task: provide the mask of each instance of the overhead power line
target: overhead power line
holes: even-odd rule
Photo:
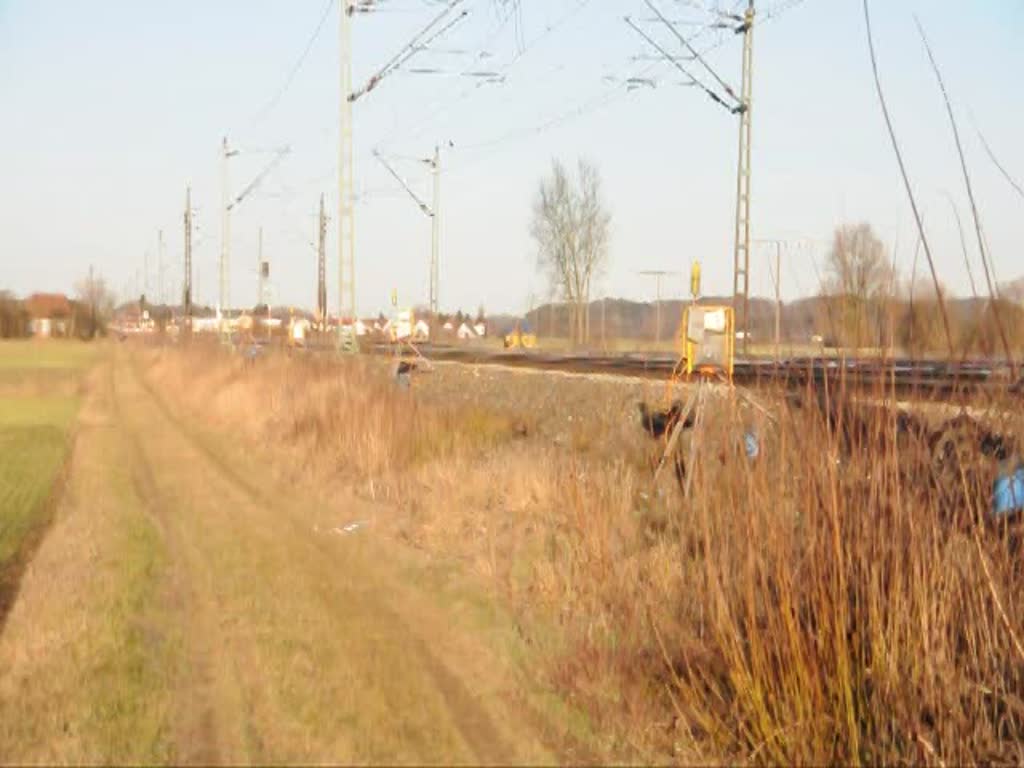
[[[290,152],[290,147],[285,146],[277,150],[275,156],[267,165],[234,199],[228,206],[229,211],[233,209],[246,199],[280,163]]]
[[[264,106],[256,116],[255,123],[263,120],[270,112],[274,110],[286,94],[300,71],[324,27],[336,0],[327,0],[319,19],[302,52],[292,67],[280,88]]]
[[[402,187],[417,205],[422,212],[429,217],[433,217],[433,212],[429,206],[421,199],[404,179],[387,161],[377,150],[373,150],[373,156]]]
[[[636,89],[641,81],[645,83],[656,82],[650,75],[667,62],[664,56],[657,56],[632,76],[623,80],[614,79],[611,85],[606,85],[597,93],[580,100],[574,105],[527,128],[509,131],[495,138],[472,144],[463,144],[461,149],[468,150],[494,149],[529,136],[539,135],[567,123],[591,114],[616,100],[623,98]],[[460,165],[455,172],[461,172],[476,165],[500,151],[499,149],[476,158],[471,163]],[[701,53],[705,56],[723,43],[720,39],[703,46]],[[694,32],[690,38],[691,43],[705,34],[710,27],[706,26]],[[680,84],[687,86],[694,84],[688,80]]]
[[[702,90],[714,101],[734,114],[741,110],[742,104],[731,105],[721,96],[705,84],[699,80],[682,65],[678,59],[670,54],[641,28],[633,22],[628,15],[623,20],[650,45],[663,55],[665,61],[673,65],[688,78],[688,83],[698,87]]]
[[[544,40],[593,2],[593,0],[578,0],[572,7],[548,25],[538,34],[523,44],[512,58],[505,64],[495,68],[495,77],[480,79],[455,94],[450,98],[443,97],[435,101],[434,105],[428,107],[428,113],[420,120],[413,123],[415,127],[410,132],[407,128],[411,121],[404,121],[380,141],[381,146],[389,145],[398,139],[410,140],[421,136],[426,130],[441,115],[474,94],[480,87],[490,84],[505,84],[510,73],[522,60]],[[497,26],[483,41],[482,49],[484,54],[508,25],[514,14],[509,12],[503,16]]]
[[[725,82],[692,45],[661,12],[650,0],[644,0],[645,3],[658,18],[690,53],[706,70],[734,101],[741,107],[743,106],[741,100],[729,85]],[[744,25],[748,22],[744,21],[733,30],[737,33],[741,33],[747,31]]]
[[[350,101],[354,102],[376,88],[384,78],[396,70],[431,42],[443,35],[468,15],[468,11],[464,11],[439,29],[434,31],[435,27],[447,18],[448,16],[464,0],[451,0],[442,12],[435,17],[432,21],[373,75],[362,88],[352,92],[348,97]]]

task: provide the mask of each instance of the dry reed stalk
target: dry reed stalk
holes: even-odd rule
[[[762,456],[751,464],[738,447],[736,433],[747,423],[725,399],[708,398],[689,502],[674,487],[641,503],[643,460],[619,437],[609,446],[609,425],[599,419],[563,446],[491,436],[505,418],[499,413],[463,413],[399,397],[385,385],[370,403],[360,382],[374,379],[374,371],[293,361],[271,362],[258,376],[212,370],[192,379],[198,403],[235,425],[252,421],[255,402],[272,402],[251,430],[255,440],[285,434],[283,449],[314,463],[312,476],[322,482],[356,451],[354,483],[366,472],[409,516],[404,528],[420,545],[439,555],[484,562],[533,639],[545,649],[546,674],[634,758],[654,761],[673,754],[682,733],[685,752],[735,762],[916,762],[925,739],[948,762],[1013,755],[1012,738],[1024,739],[1024,716],[1007,703],[1000,715],[990,702],[1020,699],[1024,673],[1018,612],[1000,596],[1020,593],[1024,582],[1003,555],[964,558],[964,545],[985,552],[981,529],[974,527],[975,542],[961,533],[963,510],[976,518],[987,501],[986,479],[973,477],[978,456],[953,454],[951,469],[936,466],[927,446],[898,432],[893,411],[872,412],[851,439],[854,415],[826,424],[813,391],[795,408],[766,397],[778,422],[762,426]],[[189,369],[168,358],[158,373],[170,379]],[[829,386],[825,403],[836,407],[848,401],[843,389]],[[545,396],[546,410],[537,421],[559,417],[559,400]],[[994,696],[964,694],[966,683],[983,684]],[[351,432],[343,439],[329,436],[344,425]],[[671,733],[656,724],[677,719]]]
[[[992,277],[978,210],[957,124],[948,93],[940,70],[919,18],[915,14],[914,19],[940,89],[949,119],[968,197],[970,204],[981,257],[997,326],[1011,372],[1011,376],[1015,378],[1015,365],[1009,342],[998,306],[998,288]]]
[[[941,311],[950,360],[954,358],[954,344],[943,295],[921,218],[892,123],[882,88],[875,50],[870,18],[869,0],[863,0],[863,6],[869,51],[876,90],[890,139],[893,148],[926,256]]]

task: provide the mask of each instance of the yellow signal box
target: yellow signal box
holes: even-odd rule
[[[735,316],[733,306],[702,306],[694,304],[684,310],[681,332],[687,375],[695,374],[717,377],[723,374],[731,382],[733,374],[735,351]]]

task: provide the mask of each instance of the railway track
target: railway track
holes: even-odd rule
[[[983,392],[1000,392],[1009,389],[1020,393],[1024,379],[1013,386],[1009,366],[1001,362],[970,361],[960,364],[939,361],[791,358],[780,362],[749,359],[736,360],[734,370],[734,383],[752,387],[774,385],[799,386],[843,383],[858,389],[894,390],[901,395],[936,398],[977,395]],[[475,365],[492,365],[580,373],[595,373],[642,378],[668,379],[679,361],[671,355],[629,354],[608,355],[587,353],[558,353],[516,350],[495,351],[469,347],[437,346],[424,345],[418,348],[425,359]],[[369,350],[376,354],[393,354],[393,347],[380,343]]]

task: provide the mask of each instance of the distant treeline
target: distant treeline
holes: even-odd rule
[[[839,295],[811,297],[783,303],[780,314],[781,339],[788,343],[808,343],[818,338],[827,346],[862,347],[898,347],[910,352],[944,352],[947,344],[937,302],[933,296],[913,301],[903,297],[860,302],[853,297]],[[988,355],[999,354],[1002,345],[994,316],[997,309],[1010,345],[1017,350],[1024,348],[1024,306],[1003,298],[994,303],[983,298],[955,298],[945,300],[957,351]],[[655,303],[615,299],[605,299],[589,303],[587,310],[591,316],[591,341],[598,344],[604,335],[607,339],[669,340],[678,332],[687,301],[667,300],[661,302],[660,314]],[[570,312],[565,304],[546,304],[527,313],[526,321],[530,329],[542,336],[567,337],[569,332]],[[774,339],[776,302],[763,298],[750,298],[750,331],[755,342],[768,343]],[[732,305],[732,297],[705,297],[700,303]],[[659,315],[661,327],[656,329]]]
[[[32,316],[25,301],[17,298],[10,291],[0,291],[0,339],[10,339],[27,338],[32,336]],[[63,321],[64,333],[54,330],[53,335],[85,339],[100,335],[105,335],[106,329],[103,316],[93,312],[92,305],[80,301],[68,300],[70,314],[56,318]]]
[[[23,302],[17,299],[7,291],[0,291],[0,338],[23,338],[30,335],[30,316]]]

